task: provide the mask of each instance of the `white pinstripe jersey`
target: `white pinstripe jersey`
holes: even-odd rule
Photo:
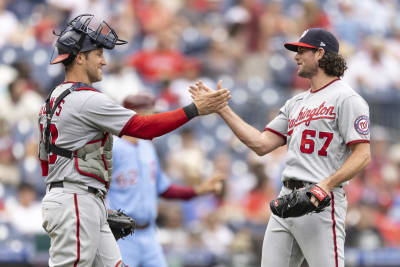
[[[336,172],[343,164],[351,153],[350,144],[362,142],[369,142],[370,138],[369,125],[369,107],[365,100],[342,80],[337,79],[315,92],[307,91],[299,94],[288,100],[282,108],[276,118],[269,123],[265,128],[283,137],[287,143],[287,160],[282,179],[295,179],[310,182],[317,183]]]

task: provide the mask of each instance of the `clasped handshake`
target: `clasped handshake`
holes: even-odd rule
[[[214,90],[204,85],[201,80],[194,85],[190,87],[189,91],[193,100],[193,101],[197,108],[199,115],[205,115],[221,111],[223,108],[227,107],[229,99],[231,98],[230,92],[226,89],[222,87],[222,83],[220,80],[218,83],[218,90]]]

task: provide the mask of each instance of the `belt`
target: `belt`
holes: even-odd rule
[[[104,193],[100,190],[96,188],[89,186],[88,186],[87,190],[88,192],[93,194],[103,199],[104,197]],[[53,188],[62,188],[64,187],[64,183],[61,181],[57,182],[54,182],[50,183],[49,191]]]
[[[146,224],[140,225],[136,224],[135,227],[135,229],[142,230],[148,228],[150,225],[150,223],[144,223]]]
[[[304,181],[290,179],[290,180],[283,181],[283,185],[287,188],[292,189],[290,190],[298,189],[302,188],[312,183],[308,182],[304,182]]]

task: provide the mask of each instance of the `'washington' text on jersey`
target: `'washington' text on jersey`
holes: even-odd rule
[[[302,107],[296,119],[289,119],[288,125],[289,129],[291,129],[296,126],[303,123],[309,124],[311,120],[324,119],[335,119],[337,114],[333,112],[334,108],[334,106],[325,106],[326,102],[323,102],[320,106],[316,108],[310,109],[306,107]]]

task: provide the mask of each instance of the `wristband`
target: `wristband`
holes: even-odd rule
[[[193,103],[191,103],[191,104],[184,107],[183,108],[184,111],[188,119],[189,120],[190,120],[195,117],[199,115],[199,114],[198,110],[195,104]]]

